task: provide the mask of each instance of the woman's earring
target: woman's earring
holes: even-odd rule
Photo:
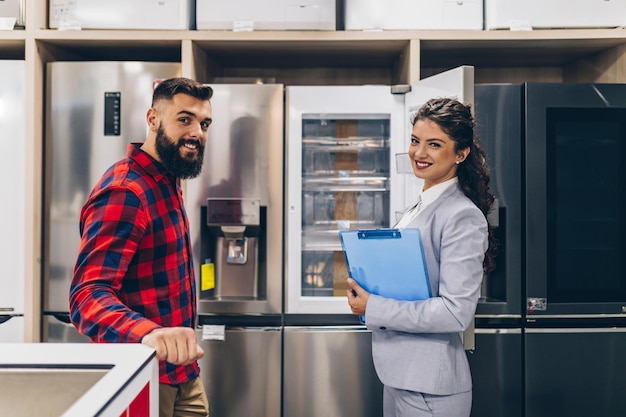
[[[458,165],[460,164],[460,161],[457,161],[455,162],[457,166]]]

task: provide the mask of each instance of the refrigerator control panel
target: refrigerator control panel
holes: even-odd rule
[[[104,99],[105,103],[104,110],[104,136],[120,136],[121,110],[121,92],[104,92]]]

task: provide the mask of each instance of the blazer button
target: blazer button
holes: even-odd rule
[[[385,326],[381,326],[380,329],[381,330],[386,330],[386,327]]]

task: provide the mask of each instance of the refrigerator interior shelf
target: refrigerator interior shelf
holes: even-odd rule
[[[303,226],[303,236],[324,235],[329,234],[333,235],[333,237],[338,239],[338,230],[350,230],[383,227],[371,219],[361,220],[344,219],[346,220],[339,220],[321,221],[317,222],[312,225]]]
[[[376,187],[376,188],[369,186],[347,185],[324,186],[324,184],[316,184],[316,186],[312,186],[304,187],[302,191],[313,191],[344,192],[384,192],[388,191],[388,187]]]
[[[389,187],[387,178],[381,177],[371,177],[360,176],[356,177],[333,177],[313,178],[307,177],[302,179],[302,185],[303,191],[325,191],[329,192],[346,191],[362,191],[366,192],[383,191],[387,191]]]
[[[317,252],[322,251],[331,253],[332,252],[338,252],[342,250],[342,249],[337,237],[337,242],[333,241],[335,240],[329,241],[316,240],[312,242],[303,240],[302,251],[303,253],[312,252]]]
[[[353,178],[360,179],[357,177],[368,177],[368,179],[379,177],[380,180],[386,180],[389,173],[382,171],[377,171],[364,169],[342,170],[332,170],[318,170],[306,172],[303,176],[303,182],[312,181],[317,181],[320,177],[324,180],[328,179],[345,181]]]
[[[328,226],[324,228],[313,226],[304,227],[302,234],[302,251],[342,251],[338,230],[346,230],[369,229],[383,227],[370,221],[359,221],[347,220],[343,221],[339,220],[332,225],[332,229]]]
[[[388,147],[389,139],[382,137],[349,137],[345,138],[329,137],[305,137],[302,141],[303,148],[310,150],[318,149],[329,150],[335,150],[348,151],[350,150],[359,151],[366,149],[384,150]]]
[[[330,229],[320,230],[311,230],[311,227],[308,227],[303,230],[302,237],[302,251],[341,251],[341,246],[338,233],[338,229],[328,230]]]

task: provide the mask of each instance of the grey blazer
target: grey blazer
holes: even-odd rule
[[[375,368],[382,383],[395,388],[437,395],[445,395],[468,391],[472,386],[470,371],[462,341],[462,333],[472,322],[478,300],[483,272],[482,265],[488,245],[488,229],[487,222],[481,211],[464,194],[456,183],[444,191],[442,195],[424,208],[409,227],[418,227],[421,232],[433,298],[421,301],[400,301],[371,294],[366,307],[365,323],[368,329],[372,330],[372,351]]]

